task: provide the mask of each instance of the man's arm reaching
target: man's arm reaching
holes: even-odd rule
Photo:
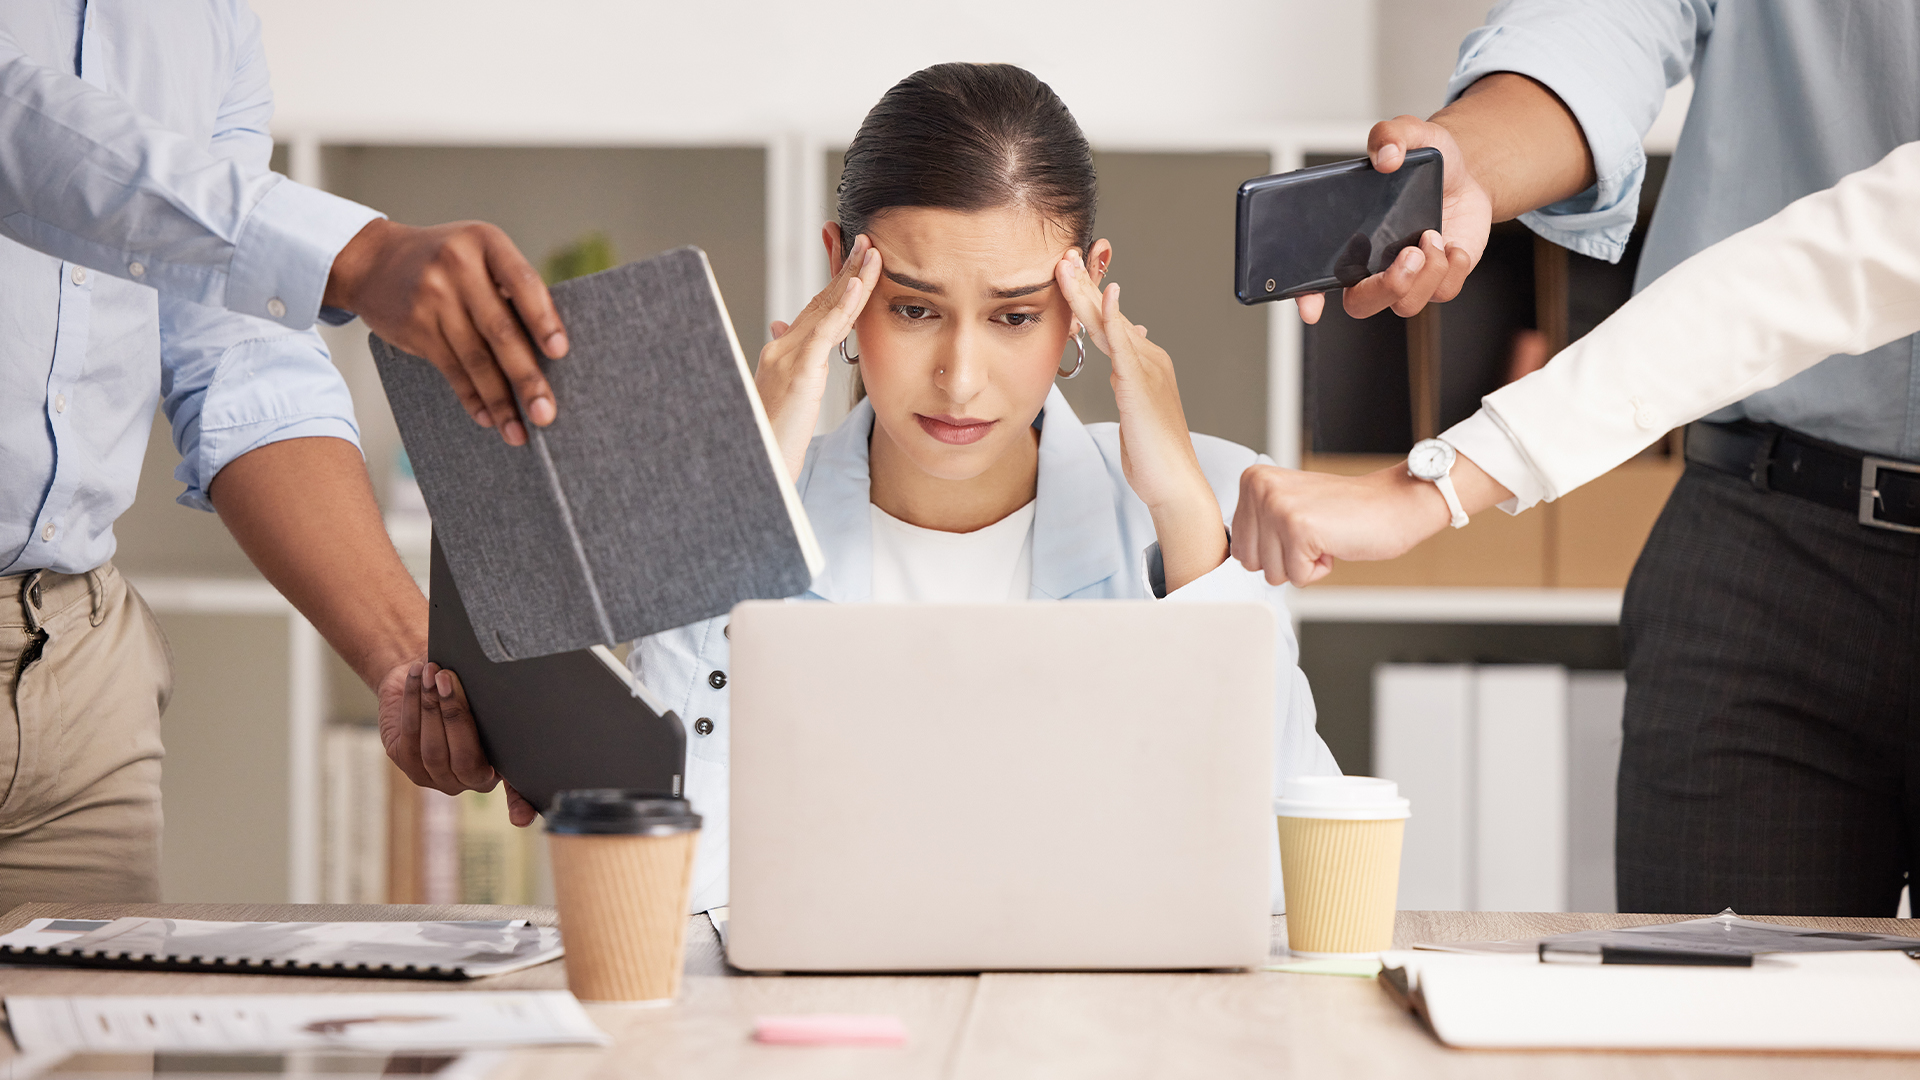
[[[220,470],[209,491],[214,506],[245,552],[271,583],[301,611],[379,697],[381,735],[390,756],[414,783],[452,794],[464,790],[490,790],[499,779],[481,751],[478,735],[454,675],[426,663],[428,613],[426,600],[404,568],[387,537],[358,451],[346,440],[325,437],[284,439],[243,454]],[[532,821],[534,808],[509,788],[509,814],[518,825]]]

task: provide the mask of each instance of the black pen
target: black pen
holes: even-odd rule
[[[1749,953],[1733,953],[1542,942],[1539,947],[1539,958],[1542,962],[1620,965],[1659,965],[1752,967],[1753,955]]]

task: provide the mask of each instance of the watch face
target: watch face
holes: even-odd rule
[[[1454,455],[1451,446],[1437,439],[1427,439],[1416,444],[1409,455],[1408,466],[1411,475],[1422,480],[1435,481],[1449,474]]]

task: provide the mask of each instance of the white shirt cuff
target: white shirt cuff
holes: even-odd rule
[[[1259,592],[1265,587],[1264,577],[1257,572],[1247,571],[1230,554],[1215,568],[1170,593],[1165,590],[1164,568],[1160,546],[1157,540],[1142,552],[1143,576],[1152,599],[1191,602],[1244,602],[1250,600],[1265,602],[1265,596]]]
[[[1548,498],[1548,490],[1528,464],[1520,449],[1493,415],[1484,407],[1446,431],[1439,437],[1512,493],[1515,497],[1499,504],[1499,508],[1509,514],[1517,514]]]

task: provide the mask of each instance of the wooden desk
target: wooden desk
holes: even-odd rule
[[[1664,1080],[1914,1077],[1920,1066],[1914,1058],[1735,1055],[1461,1052],[1442,1047],[1368,979],[1284,974],[990,974],[978,976],[742,976],[727,971],[712,927],[702,915],[689,926],[686,988],[671,1010],[590,1006],[594,1019],[617,1040],[611,1049],[518,1051],[495,1074],[496,1080],[750,1077],[980,1080],[1293,1076],[1321,1080],[1367,1077],[1537,1080],[1660,1077]],[[563,989],[563,961],[473,983],[240,975],[201,975],[0,967],[0,993],[251,993],[423,989]],[[209,919],[321,919],[526,918],[551,924],[552,909],[462,906],[432,907],[64,904],[22,906],[0,920],[0,932],[39,917],[105,918],[133,914]],[[902,1049],[760,1047],[747,1038],[754,1016],[806,1012],[890,1013],[903,1017],[911,1042]],[[1401,912],[1395,942],[1494,939],[1657,921],[1656,917],[1564,914]],[[1829,919],[1792,921],[1920,936],[1920,920]],[[1275,919],[1275,946],[1284,946],[1284,920]]]

